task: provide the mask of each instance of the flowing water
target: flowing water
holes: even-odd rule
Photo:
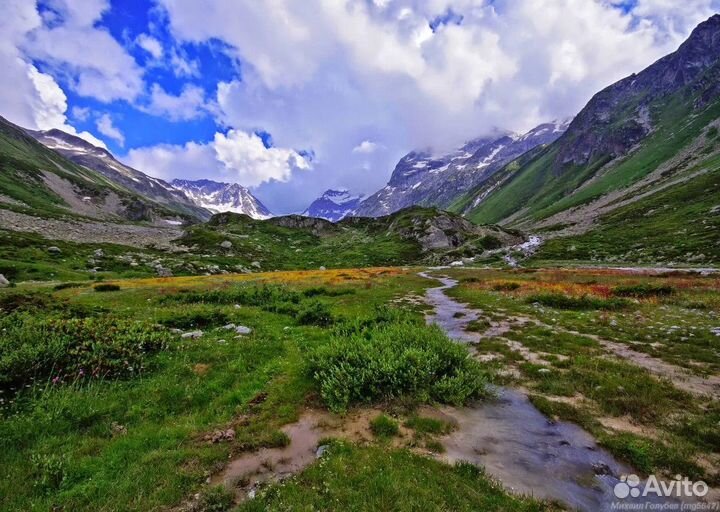
[[[515,492],[558,501],[575,509],[587,511],[611,511],[613,503],[631,503],[634,499],[617,500],[612,491],[621,476],[634,473],[631,468],[615,460],[612,455],[598,446],[592,436],[572,423],[552,421],[535,408],[524,394],[507,388],[494,388],[498,399],[463,408],[444,407],[443,412],[458,423],[456,431],[445,439],[446,459],[450,462],[464,460],[485,468],[488,474],[500,481],[505,487]],[[426,300],[435,310],[427,316],[428,323],[437,324],[452,338],[463,343],[482,342],[479,334],[465,331],[468,323],[479,318],[483,312],[471,309],[446,295],[445,291],[457,285],[457,281],[447,277],[437,277],[421,272],[422,277],[438,280],[442,286],[427,289]],[[639,498],[643,501],[657,505],[668,502],[667,498],[655,499]]]

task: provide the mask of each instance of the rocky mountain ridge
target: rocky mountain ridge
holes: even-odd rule
[[[325,219],[334,222],[336,222],[348,216],[353,215],[363,200],[364,195],[352,195],[349,191],[344,189],[338,190],[329,189],[321,196],[311,203],[309,207],[301,214],[304,216]]]
[[[174,179],[171,184],[174,189],[189,197],[193,203],[214,213],[229,212],[244,214],[256,219],[266,219],[273,215],[247,188],[235,183],[224,183],[205,179],[199,180],[192,180]]]

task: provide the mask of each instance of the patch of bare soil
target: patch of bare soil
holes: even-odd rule
[[[238,503],[255,496],[257,488],[265,483],[281,481],[299,472],[322,456],[325,448],[319,445],[323,438],[338,438],[362,444],[372,442],[373,436],[369,423],[383,411],[375,408],[362,408],[351,411],[343,417],[323,410],[310,409],[304,412],[297,422],[284,426],[281,430],[287,435],[290,441],[287,446],[275,448],[264,448],[252,453],[246,453],[229,461],[226,467],[210,479],[210,485],[223,485],[234,492]],[[388,444],[395,447],[407,446],[414,432],[402,426],[401,422],[400,435],[391,439]],[[422,408],[421,415],[436,415],[440,413],[428,408]]]

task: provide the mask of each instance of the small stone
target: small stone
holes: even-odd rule
[[[9,280],[2,274],[0,274],[0,288],[8,287],[10,284]]]
[[[236,333],[240,334],[241,335],[246,335],[251,333],[252,329],[248,327],[244,326],[236,326],[235,329]]]
[[[93,256],[95,258],[104,258],[105,255],[103,249],[98,249],[94,251]]]
[[[195,331],[193,331],[181,334],[181,338],[186,339],[197,339],[203,336],[203,331],[199,330]]]
[[[55,246],[50,246],[52,247],[48,247],[47,251],[51,254],[60,254],[62,253],[61,249]]]
[[[551,370],[547,368],[542,368],[538,370],[538,373],[545,374],[547,374],[551,372]]]
[[[257,268],[261,268],[261,266],[260,262],[256,261],[252,261],[254,262],[251,262],[251,266]]]
[[[232,242],[228,240],[226,240],[220,243],[220,247],[224,249],[231,249],[232,247]]]
[[[329,448],[329,445],[321,445],[317,448],[316,453],[316,458],[320,458],[326,453]]]
[[[610,467],[604,462],[599,461],[592,464],[592,468],[594,473],[599,476],[612,475],[613,473]]]
[[[234,323],[230,323],[225,325],[221,328],[228,330],[231,330],[236,328],[236,326]]]
[[[181,334],[184,332],[180,329],[176,328],[173,328],[169,329],[169,331],[174,334]]]
[[[235,304],[234,307],[236,309],[241,309],[242,306],[239,304]]]
[[[326,269],[326,267],[324,266],[320,266],[319,269],[321,271],[325,271]]]

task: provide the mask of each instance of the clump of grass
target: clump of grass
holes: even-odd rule
[[[381,438],[390,438],[399,435],[399,427],[398,422],[384,414],[380,414],[370,422],[370,428],[374,435]]]
[[[320,389],[320,394],[328,406],[335,411],[344,411],[351,403],[366,402],[404,397],[423,402],[433,400],[444,403],[460,404],[484,394],[486,379],[481,366],[469,356],[466,348],[451,341],[439,328],[426,326],[411,322],[399,322],[367,329],[360,333],[336,336],[328,343],[317,348],[309,356],[309,370]]]
[[[107,283],[101,283],[103,284],[98,284],[94,286],[94,290],[97,292],[108,292],[117,291],[121,289],[119,285],[115,284]]]
[[[527,297],[527,302],[532,303],[537,303],[541,305],[558,309],[573,310],[616,310],[628,307],[630,304],[627,300],[620,298],[612,298],[606,299],[598,298],[587,295],[579,297],[568,296],[560,293],[545,293],[543,294],[534,294]]]
[[[522,287],[519,283],[511,281],[509,282],[503,282],[493,285],[493,291],[514,291]]]
[[[434,453],[445,453],[445,447],[438,440],[434,439],[428,439],[425,443],[425,448]]]
[[[242,286],[224,290],[214,290],[198,292],[188,292],[166,296],[161,301],[165,303],[181,303],[188,304],[201,303],[222,305],[227,304],[239,304],[247,306],[254,306],[265,308],[281,303],[289,303],[298,304],[302,298],[301,294],[282,286],[262,285],[264,286]]]
[[[414,415],[405,422],[405,426],[420,434],[443,435],[453,431],[453,426],[449,423],[435,418],[425,417]]]
[[[613,295],[620,297],[625,297],[642,298],[662,296],[668,296],[674,294],[675,290],[671,285],[656,285],[645,283],[643,284],[620,286],[613,289]]]
[[[198,512],[227,512],[234,504],[234,497],[232,492],[222,485],[219,485],[205,489],[201,493],[195,510]]]

